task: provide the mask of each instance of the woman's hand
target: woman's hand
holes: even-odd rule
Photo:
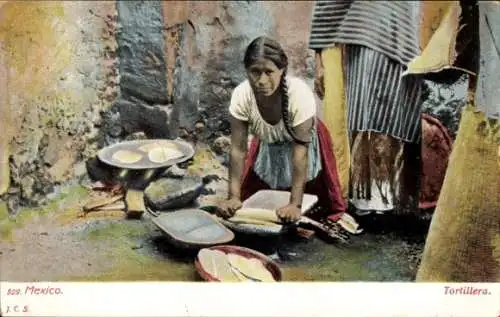
[[[240,199],[233,197],[223,202],[218,206],[217,211],[217,215],[225,219],[230,218],[234,215],[236,211],[242,207],[242,203]]]
[[[276,213],[278,217],[282,222],[287,223],[295,222],[299,220],[301,216],[301,209],[295,205],[291,204],[282,207],[277,210]]]

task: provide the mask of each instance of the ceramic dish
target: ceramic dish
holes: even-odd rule
[[[221,251],[226,254],[232,253],[248,258],[253,258],[258,259],[271,274],[276,282],[282,281],[282,272],[278,265],[268,257],[261,253],[251,249],[247,248],[230,245],[221,245],[208,248],[210,250],[216,250]],[[198,273],[202,279],[206,281],[217,282],[221,282],[218,278],[209,273],[201,264],[198,255],[195,260],[195,267]]]
[[[179,210],[160,214],[148,210],[153,216],[152,220],[155,225],[165,233],[176,246],[187,248],[202,248],[230,242],[234,239],[234,233],[228,229],[207,212],[197,209],[183,209]]]

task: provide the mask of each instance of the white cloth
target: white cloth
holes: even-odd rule
[[[283,120],[274,125],[267,123],[260,114],[252,88],[247,80],[237,86],[233,92],[229,109],[230,114],[237,119],[248,122],[249,134],[256,137],[260,140],[259,151],[253,169],[257,175],[273,189],[285,189],[291,187],[293,166],[292,155],[292,138],[287,131]],[[287,76],[288,88],[288,108],[291,124],[294,128],[309,119],[316,117],[316,100],[310,87],[299,78]],[[314,128],[312,139],[308,147],[308,181],[313,180],[319,173],[321,169],[321,160],[318,136]]]
[[[494,119],[500,119],[500,3],[493,1],[479,1],[479,29],[480,55],[479,72],[477,80],[477,87],[475,95],[475,101],[477,109],[481,111],[488,117]]]

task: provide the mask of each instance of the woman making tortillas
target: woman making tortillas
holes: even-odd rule
[[[325,126],[316,116],[316,103],[314,94],[307,84],[300,79],[287,74],[288,58],[278,42],[266,37],[258,37],[248,46],[244,58],[244,63],[248,78],[234,89],[229,108],[231,120],[231,146],[229,198],[219,206],[218,214],[226,218],[230,217],[242,206],[242,202],[256,192],[265,189],[287,190],[291,192],[289,203],[275,211],[282,222],[290,222],[300,219],[303,193],[309,193],[318,196],[320,205],[330,220],[334,222],[341,218],[346,209],[346,203],[341,194],[331,140]],[[249,133],[253,137],[248,151],[248,137]]]

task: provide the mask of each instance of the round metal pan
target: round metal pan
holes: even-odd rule
[[[155,139],[148,139],[146,140],[136,140],[117,143],[102,149],[98,153],[98,159],[109,165],[120,168],[137,170],[146,169],[152,169],[168,167],[188,160],[194,156],[195,152],[194,148],[189,143],[179,140]],[[166,141],[175,144],[180,151],[185,155],[179,158],[170,160],[162,163],[155,163],[149,160],[148,153],[140,150],[139,148],[147,144],[158,142],[164,142]],[[142,157],[140,161],[130,164],[123,163],[113,159],[113,155],[120,150],[124,150],[136,152],[142,155]]]

